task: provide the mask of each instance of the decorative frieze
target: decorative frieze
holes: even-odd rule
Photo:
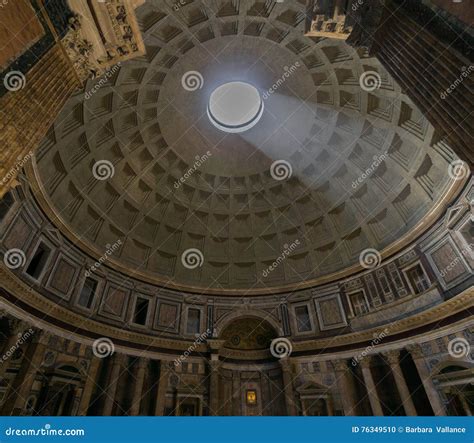
[[[311,19],[308,23],[305,35],[309,37],[332,38],[346,40],[352,32],[353,28],[352,24],[353,20],[351,16],[349,7],[351,2],[347,2],[339,0],[332,2],[325,0],[313,0],[311,4]]]
[[[6,18],[5,11],[18,16],[36,15],[36,19],[28,17],[28,22],[32,24],[30,34],[26,40],[28,45],[35,41],[45,33],[50,43],[41,45],[43,53],[34,54],[24,53],[17,61],[22,64],[20,72],[11,57],[19,54],[26,49],[15,47],[8,60],[13,63],[12,74],[1,83],[7,86],[7,92],[0,97],[1,118],[0,123],[0,142],[3,148],[0,158],[0,199],[9,188],[17,185],[16,177],[19,171],[31,161],[37,148],[73,91],[79,87],[88,79],[100,75],[112,66],[134,57],[144,54],[144,46],[133,8],[142,3],[137,0],[119,0],[112,2],[86,2],[82,0],[70,0],[69,5],[76,15],[69,19],[69,31],[63,36],[63,23],[67,18],[60,16],[61,26],[55,27],[57,17],[47,17],[48,8],[35,11],[23,0],[7,3],[1,17]],[[11,40],[16,29],[9,23],[5,30],[4,41]],[[0,64],[5,64],[7,60],[0,60]],[[29,63],[29,57],[35,60]],[[88,4],[95,10],[90,10]],[[46,51],[44,47],[51,48]]]
[[[70,0],[70,7],[76,15],[70,19],[70,29],[62,42],[73,64],[75,69],[82,81],[100,76],[110,67],[146,53],[140,30],[135,17],[134,8],[138,2],[123,0],[111,2],[84,2],[80,0]]]

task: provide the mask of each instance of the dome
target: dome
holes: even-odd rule
[[[0,84],[0,135],[4,141],[0,164],[0,342],[2,346],[0,413],[6,416],[165,416],[473,416],[473,409],[474,205],[473,151],[469,144],[472,82],[467,57],[471,51],[467,6],[430,2],[213,0],[83,2],[56,0],[45,8],[32,8],[28,1],[3,2],[4,33],[10,43],[0,55],[5,67]]]
[[[223,6],[211,23],[205,20],[213,11],[192,6],[164,13],[151,2],[136,10],[147,46],[146,55],[119,65],[72,97],[49,132],[37,156],[36,175],[39,200],[74,243],[94,257],[101,257],[108,246],[120,241],[120,246],[108,259],[108,265],[153,283],[197,291],[243,291],[266,293],[328,281],[360,266],[361,252],[373,249],[384,256],[397,250],[406,236],[437,207],[452,181],[448,173],[449,158],[437,147],[434,129],[377,60],[339,40],[304,37],[297,24],[304,5],[293,1],[291,6],[281,3],[272,15],[258,14],[250,7],[242,18],[247,24],[243,32],[235,33],[238,18]]]

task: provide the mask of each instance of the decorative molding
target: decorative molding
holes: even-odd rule
[[[341,328],[347,326],[347,320],[341,300],[341,296],[338,292],[334,294],[314,298],[314,303],[316,307],[317,316],[319,321],[319,326],[322,331],[336,329]],[[337,307],[337,310],[334,310],[334,314],[340,315],[338,321],[329,322],[329,319],[324,317],[324,310],[322,307],[322,303],[335,303]]]
[[[169,351],[184,351],[189,347],[190,340],[184,341],[125,330],[121,328],[103,324],[74,312],[49,300],[30,287],[7,269],[2,263],[0,267],[0,280],[4,288],[26,305],[23,310],[4,299],[0,301],[0,307],[14,316],[28,321],[35,326],[69,338],[73,336],[80,342],[91,345],[95,337],[114,337],[117,341],[117,346],[129,353],[137,353],[137,349],[142,350],[139,355],[149,352],[167,353],[164,351],[155,351],[156,348],[163,348]],[[404,332],[412,330],[432,322],[438,321],[474,306],[474,288],[469,288],[460,294],[447,301],[430,309],[407,318],[398,320],[390,324],[360,332],[351,333],[323,339],[299,341],[293,343],[293,353],[326,349],[333,349],[339,347],[369,342],[383,331],[390,331],[384,334],[389,337]],[[54,325],[50,322],[28,312],[28,307],[43,313],[47,313],[51,318],[61,319],[62,326]],[[251,352],[244,351],[240,352],[231,351],[233,358],[251,356]],[[196,352],[206,354],[208,349],[206,344],[197,344]],[[252,358],[268,358],[268,353],[266,349],[264,352],[258,351]],[[223,357],[230,355],[224,347],[221,352]],[[81,330],[88,333],[88,336],[81,334]]]
[[[69,0],[70,7],[76,15],[70,19],[70,29],[61,42],[73,64],[77,74],[83,83],[90,78],[95,78],[103,74],[108,68],[132,58],[145,54],[145,47],[134,11],[135,4],[129,0],[120,0],[113,2],[85,2],[81,0]]]

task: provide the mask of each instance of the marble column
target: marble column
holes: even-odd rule
[[[297,410],[294,397],[293,381],[292,364],[288,357],[280,358],[280,364],[282,371],[284,389],[286,406],[287,410],[287,415],[292,416],[297,416]]]
[[[329,396],[326,401],[328,416],[334,416],[334,409],[332,400]]]
[[[77,386],[74,390],[73,394],[73,398],[71,410],[70,415],[73,416],[77,416],[83,392],[83,388]]]
[[[462,393],[459,393],[458,396],[459,400],[461,403],[465,412],[466,416],[471,416],[473,415],[470,407],[466,400],[466,399]]]
[[[141,404],[143,388],[147,365],[149,360],[145,358],[138,358],[138,360],[136,363],[135,380],[132,404],[129,411],[129,415],[135,416],[140,414],[140,404]]]
[[[93,358],[88,369],[79,405],[77,412],[77,415],[82,416],[86,416],[89,407],[92,394],[97,382],[99,367],[100,367],[101,359],[97,358]]]
[[[166,402],[166,394],[168,387],[170,372],[169,366],[169,362],[161,359],[160,364],[160,376],[158,386],[158,390],[156,399],[155,410],[155,416],[163,416],[164,414]]]
[[[118,384],[123,367],[127,357],[123,354],[115,354],[113,358],[113,363],[105,394],[105,400],[103,409],[101,415],[106,416],[110,416],[112,413],[115,400],[117,392]]]
[[[174,413],[175,416],[180,416],[181,412],[181,409],[182,397],[178,392],[176,396],[176,403]]]
[[[232,409],[232,413],[235,417],[241,415],[242,395],[240,375],[240,371],[232,371],[232,398],[233,396],[232,405],[233,405]]]
[[[261,395],[260,401],[262,406],[262,415],[272,415],[273,405],[272,399],[270,393],[270,387],[269,372],[263,371],[263,369],[260,373]]]
[[[361,364],[362,372],[369,399],[372,410],[373,416],[384,416],[383,411],[372,374],[371,369],[371,357],[366,357],[359,363]]]
[[[212,359],[209,363],[210,373],[209,396],[209,414],[213,416],[219,415],[219,388],[220,370],[222,363],[217,359]]]
[[[446,415],[445,407],[438,392],[433,383],[430,372],[426,364],[422,350],[419,345],[411,345],[406,348],[410,353],[416,366],[417,370],[434,413],[437,416],[442,416]]]
[[[356,410],[357,400],[354,395],[354,391],[353,387],[351,371],[347,364],[347,360],[339,360],[334,363],[336,371],[336,380],[345,416],[352,416],[356,415]]]
[[[11,386],[4,405],[4,413],[10,415],[21,415],[24,409],[26,401],[35,381],[38,372],[41,366],[50,336],[48,333],[36,330],[34,334],[33,339],[29,344],[21,363],[20,369]]]
[[[396,384],[405,412],[406,416],[416,416],[417,412],[404,376],[399,363],[400,353],[397,349],[396,351],[391,351],[384,354],[386,360],[389,364],[391,368],[392,373],[395,379]]]
[[[207,342],[209,349],[211,355],[209,363],[210,374],[209,393],[209,398],[208,402],[209,406],[209,415],[214,416],[219,414],[220,396],[219,387],[220,374],[220,370],[222,363],[219,359],[219,352],[225,342],[224,340],[210,339]]]

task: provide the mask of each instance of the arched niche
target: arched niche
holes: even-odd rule
[[[230,349],[247,351],[262,350],[269,349],[272,340],[278,336],[276,329],[267,320],[254,316],[247,316],[249,317],[238,318],[227,324],[220,334],[220,339],[224,341],[224,347]]]

